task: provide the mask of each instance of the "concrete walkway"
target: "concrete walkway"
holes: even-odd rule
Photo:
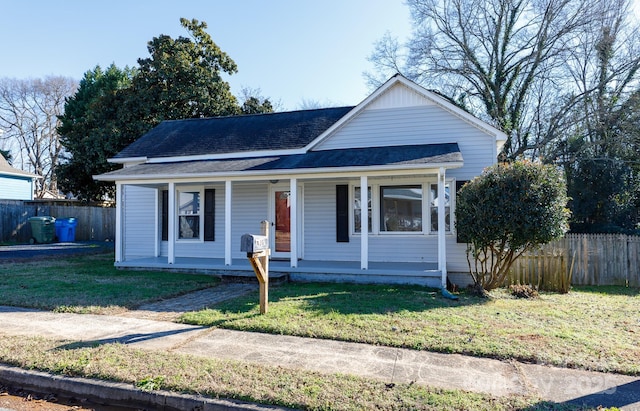
[[[412,382],[429,386],[486,393],[498,396],[527,394],[536,395],[545,400],[561,403],[569,402],[594,406],[617,407],[623,410],[640,410],[640,378],[627,376],[470,357],[453,354],[442,354],[335,341],[234,331],[185,325],[160,320],[172,319],[181,312],[201,308],[216,299],[221,300],[250,291],[254,285],[238,284],[224,284],[218,287],[143,307],[138,311],[131,311],[119,316],[87,315],[47,312],[0,306],[0,335],[23,335],[89,342],[97,344],[117,341],[144,349],[183,353],[199,356],[255,362],[291,368],[299,368],[327,373],[344,373],[378,379],[388,383]]]

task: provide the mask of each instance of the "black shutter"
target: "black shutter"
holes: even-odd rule
[[[204,241],[215,241],[215,232],[214,228],[215,222],[215,189],[205,189],[204,202]]]
[[[336,242],[349,242],[349,212],[348,185],[336,185]]]
[[[168,241],[168,190],[162,190],[161,211],[161,231],[162,241]]]
[[[469,180],[464,180],[462,181],[456,180],[456,191],[455,189],[456,195],[460,190],[468,181]],[[469,241],[465,241],[465,239],[460,235],[459,230],[456,230],[456,242],[459,243],[466,243]]]

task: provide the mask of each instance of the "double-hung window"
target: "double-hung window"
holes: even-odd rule
[[[215,241],[215,189],[209,188],[193,188],[187,188],[176,190],[177,213],[176,217],[177,223],[176,239],[181,240],[194,240]],[[161,231],[162,241],[168,241],[169,209],[168,190],[162,190],[160,209],[161,215]]]
[[[431,226],[430,231],[433,233],[438,231],[438,207],[440,199],[438,197],[438,184],[430,184],[430,210]],[[445,214],[445,232],[450,233],[451,231],[451,200],[450,185],[446,183],[445,188],[444,204]]]
[[[353,211],[354,233],[361,233],[361,226],[362,222],[361,215],[362,215],[361,210],[361,187],[354,187],[354,207]],[[372,232],[372,196],[371,187],[368,187],[368,199],[367,203],[368,215],[368,232]]]
[[[201,203],[201,191],[178,191],[178,239],[201,239],[201,214],[202,210]]]

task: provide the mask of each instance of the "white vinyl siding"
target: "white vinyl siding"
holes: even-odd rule
[[[423,95],[402,84],[397,84],[391,88],[384,94],[370,103],[367,107],[369,109],[383,109],[415,106],[424,105],[437,105],[434,101],[428,99]]]
[[[360,257],[360,241],[336,242],[336,184],[346,184],[348,182],[312,181],[305,183],[304,216],[304,251],[305,259],[309,260],[358,261]]]
[[[453,114],[435,105],[418,106],[372,110],[365,110],[344,126],[313,150],[345,149],[357,147],[377,147],[401,145],[452,143],[458,143],[464,162],[464,168],[455,171],[461,179],[469,179],[480,174],[485,167],[495,162],[495,137],[488,134]]]
[[[156,232],[157,224],[155,218],[157,206],[156,201],[156,189],[129,185],[123,185],[123,234],[125,242],[123,248],[125,260],[130,258],[154,256]]]
[[[437,262],[437,236],[421,235],[395,235],[391,236],[377,235],[379,236],[371,235],[369,238],[369,261],[374,262]],[[355,237],[351,239],[359,244],[359,237]]]
[[[269,198],[268,183],[265,182],[261,183],[233,183],[232,192],[232,233],[231,238],[232,254],[232,258],[246,258],[246,253],[240,252],[240,244],[241,236],[246,233],[259,234],[261,228],[260,223],[264,220],[268,220]],[[215,212],[224,214],[224,205]]]
[[[11,176],[0,176],[0,199],[15,200],[33,200],[33,189],[32,180],[29,178],[23,178]]]
[[[468,263],[466,257],[466,244],[462,243],[456,243],[456,236],[447,236],[446,244],[447,252],[447,271],[451,273],[455,272],[464,273],[468,273]]]

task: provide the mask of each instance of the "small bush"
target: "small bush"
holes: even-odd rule
[[[538,291],[534,288],[529,285],[514,284],[509,286],[509,290],[511,294],[517,298],[538,298],[539,296]]]

